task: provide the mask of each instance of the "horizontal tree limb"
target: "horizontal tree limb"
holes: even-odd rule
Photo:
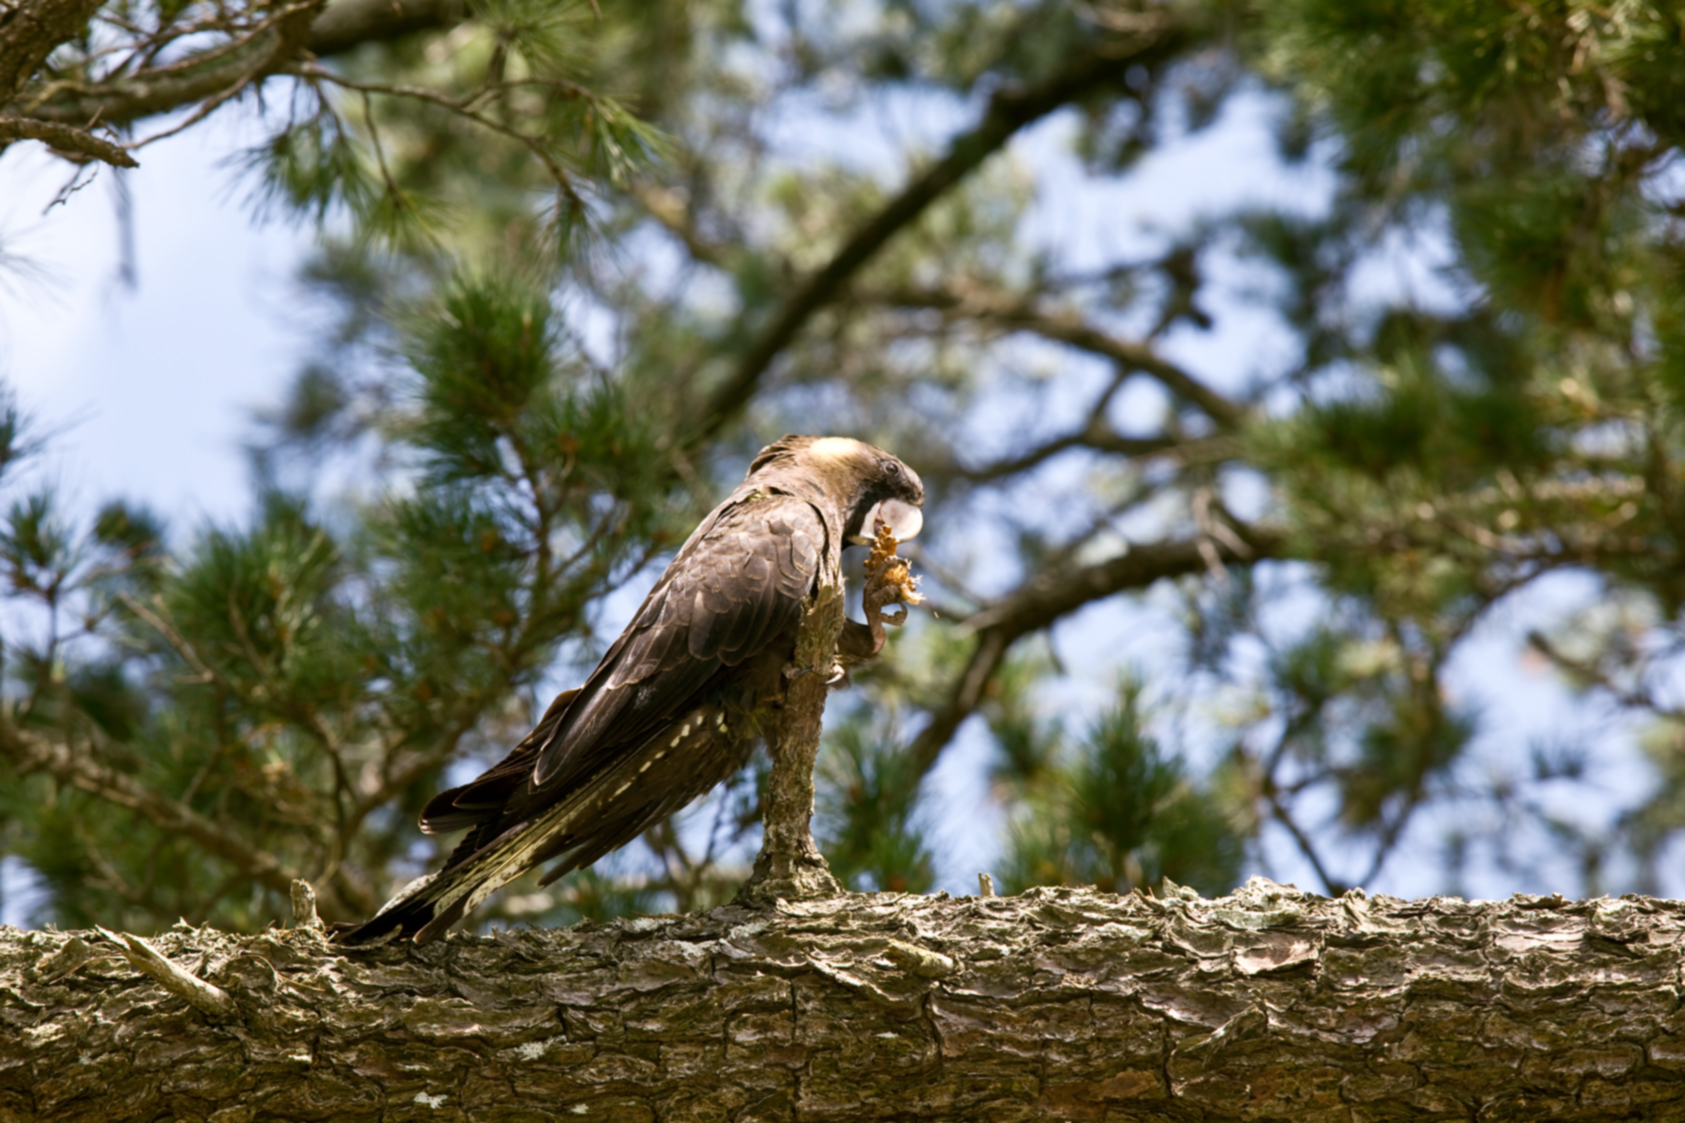
[[[345,955],[308,928],[240,937],[181,925],[152,944],[230,994],[236,1017],[212,1020],[118,956],[93,957],[59,974],[70,933],[0,932],[0,1120],[474,1120],[1017,1120],[1349,1123],[1378,1119],[1669,1120],[1685,1112],[1685,1015],[1679,1000],[1685,903],[1634,898],[1580,902],[1521,896],[1502,903],[1313,897],[1257,879],[1226,899],[1123,897],[1080,889],[1040,889],[1007,899],[860,893],[757,912],[737,907],[549,931],[520,931]]]
[[[1127,590],[1146,588],[1158,581],[1208,570],[1212,559],[1248,563],[1278,555],[1285,544],[1279,532],[1253,527],[1236,529],[1246,549],[1243,557],[1230,542],[1192,540],[1135,544],[1118,556],[1085,566],[1043,572],[1012,593],[964,620],[963,627],[975,635],[970,659],[948,689],[946,698],[908,748],[921,774],[929,770],[961,724],[981,704],[987,686],[1013,644],[1093,602]]]
[[[0,148],[12,140],[31,139],[43,142],[60,151],[98,160],[117,167],[128,168],[139,167],[138,162],[121,146],[85,130],[61,124],[18,117],[0,117]]]
[[[418,31],[451,27],[469,17],[464,0],[338,0],[325,6],[307,0],[283,11],[280,18],[233,51],[220,43],[194,55],[112,81],[78,86],[64,85],[37,104],[7,106],[16,87],[0,84],[0,108],[36,125],[78,127],[96,119],[105,125],[124,125],[201,102],[218,104],[296,63],[304,54],[327,57],[350,51],[366,43],[388,41]],[[67,18],[14,28],[0,20],[0,79],[4,79],[12,55],[16,55],[17,83],[23,83],[52,49],[76,35],[99,5],[98,0],[54,0],[53,4],[35,6],[65,10]],[[50,34],[57,36],[39,52],[22,50]],[[49,140],[57,147],[85,151]]]
[[[1107,359],[1126,369],[1143,371],[1172,393],[1193,404],[1224,429],[1239,428],[1249,415],[1247,409],[1218,392],[1188,370],[1164,357],[1148,343],[1118,338],[1092,325],[1075,314],[1040,310],[1021,295],[985,292],[968,286],[956,288],[902,288],[872,295],[874,301],[899,307],[941,310],[1008,332],[1025,332]]]
[[[113,805],[141,813],[163,829],[188,837],[212,856],[231,865],[270,890],[289,895],[296,874],[283,866],[273,855],[252,849],[246,842],[188,806],[159,793],[131,776],[106,767],[70,746],[43,738],[0,722],[0,753],[5,753],[21,774],[41,773]]]
[[[27,116],[39,120],[79,126],[95,119],[106,125],[118,126],[201,102],[220,104],[289,63],[305,46],[314,20],[320,13],[322,0],[295,0],[275,7],[247,38],[235,44],[219,43],[200,53],[108,82],[83,85],[63,84],[42,100],[27,104]]]

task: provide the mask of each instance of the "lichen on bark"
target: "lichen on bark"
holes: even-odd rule
[[[1635,898],[1578,902],[1525,896],[1498,903],[1314,897],[1258,880],[1225,899],[1123,897],[1076,889],[1040,889],[1007,899],[873,894],[486,936],[454,934],[436,945],[344,954],[307,927],[242,937],[183,926],[150,942],[173,962],[233,996],[236,1017],[214,1020],[136,969],[99,933],[0,932],[0,1120],[502,1120],[1072,1120],[1080,1121],[1657,1120],[1685,1119],[1685,1027],[1680,972],[1685,903]]]

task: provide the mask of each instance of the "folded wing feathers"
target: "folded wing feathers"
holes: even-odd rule
[[[536,728],[505,760],[472,782],[434,797],[422,817],[429,832],[473,827],[436,878],[412,884],[354,939],[366,940],[400,927],[422,943],[442,933],[497,889],[543,860],[561,858],[544,882],[603,856],[720,780],[709,770],[730,766],[730,756],[689,760],[662,785],[649,788],[650,775],[633,799],[621,797],[670,748],[670,723],[692,710],[714,689],[716,678],[757,652],[798,620],[817,573],[826,532],[818,513],[803,499],[761,496],[753,502],[717,511],[688,543],[582,688],[559,697]]]

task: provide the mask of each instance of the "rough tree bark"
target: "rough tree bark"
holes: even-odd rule
[[[886,639],[886,625],[899,626],[906,620],[906,607],[923,601],[906,560],[896,556],[897,541],[887,527],[879,525],[876,545],[865,563],[866,580],[863,592],[864,625],[848,622],[839,548],[827,554],[800,624],[792,664],[784,671],[789,680],[783,706],[766,741],[772,762],[763,816],[763,841],[751,875],[733,903],[766,909],[784,901],[801,901],[838,896],[844,893],[811,835],[815,793],[813,774],[821,742],[823,713],[832,683],[853,663],[877,657]],[[899,617],[884,611],[899,604]],[[849,642],[844,642],[844,632],[855,631]]]
[[[1676,1119],[1685,1118],[1685,1014],[1680,1003],[1685,904],[1633,898],[1579,902],[1522,896],[1503,903],[1312,897],[1258,879],[1227,899],[1158,899],[1049,888],[1006,899],[876,894],[544,931],[519,931],[344,955],[307,924],[243,938],[180,926],[150,946],[209,990],[192,989],[105,933],[0,932],[0,1120],[548,1120],[1067,1120]]]
[[[813,775],[822,733],[822,717],[845,617],[845,601],[841,573],[827,558],[826,570],[820,574],[818,589],[803,616],[783,710],[767,743],[772,762],[764,813],[763,841],[751,877],[737,896],[739,905],[767,907],[780,900],[803,900],[835,896],[843,892],[811,836],[815,792]]]

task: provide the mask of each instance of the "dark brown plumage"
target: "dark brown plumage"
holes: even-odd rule
[[[866,540],[882,520],[903,540],[918,532],[924,487],[914,472],[888,453],[851,439],[787,436],[760,452],[742,485],[702,521],[582,687],[557,696],[536,728],[504,760],[467,785],[440,793],[426,806],[420,821],[428,833],[469,829],[439,874],[404,891],[371,920],[336,937],[352,945],[403,935],[424,943],[437,937],[500,886],[539,863],[554,860],[545,884],[618,848],[733,775],[746,761],[768,712],[780,706],[803,609],[823,573],[839,579],[842,546]]]

